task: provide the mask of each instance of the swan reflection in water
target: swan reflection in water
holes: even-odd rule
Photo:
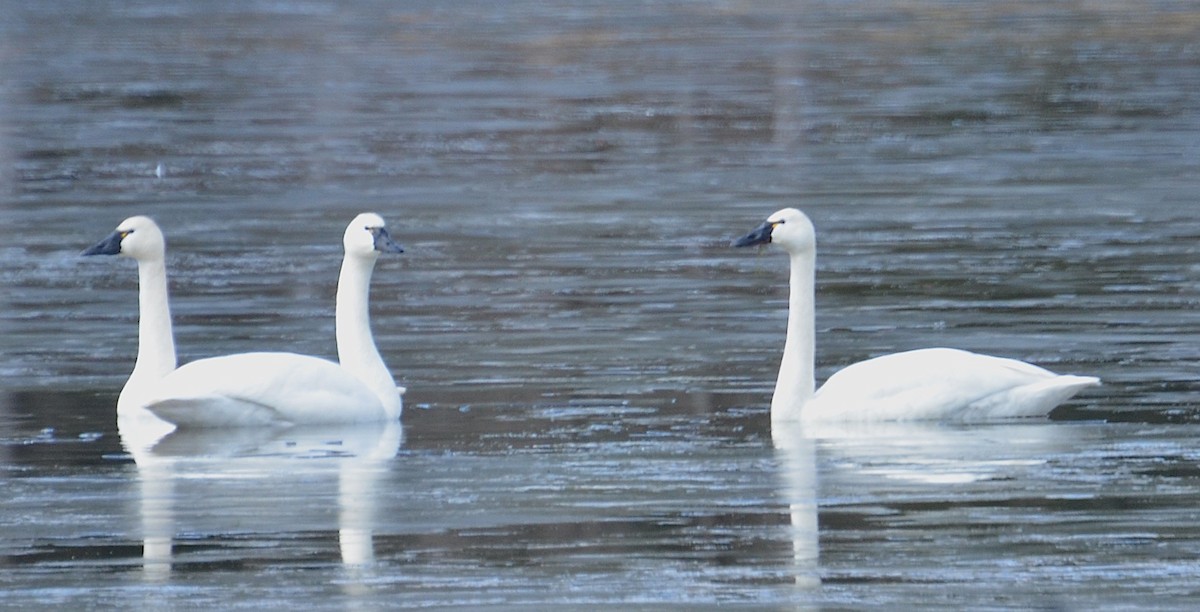
[[[818,504],[825,503],[827,510],[839,513],[865,512],[873,518],[855,529],[884,530],[895,528],[888,518],[879,514],[879,507],[901,508],[914,501],[919,507],[933,500],[944,501],[928,512],[948,515],[924,517],[934,526],[948,520],[986,523],[989,529],[1011,528],[1015,534],[1024,532],[1026,517],[1021,511],[1011,511],[1010,502],[1028,497],[1030,490],[1056,492],[1047,496],[1046,509],[1054,509],[1053,495],[1072,493],[1069,483],[1056,482],[1053,487],[1043,479],[1056,477],[1052,467],[1077,450],[1082,438],[1097,430],[1082,424],[1025,419],[969,426],[931,422],[836,423],[832,424],[773,422],[772,438],[780,471],[781,487],[790,508],[795,577],[797,586],[815,587],[821,583],[819,560]],[[896,511],[908,521],[918,520],[912,513],[926,510]],[[905,570],[889,565],[889,572]],[[818,480],[817,459],[822,470]],[[985,513],[981,507],[994,509]]]
[[[135,460],[139,477],[144,571],[147,581],[164,582],[171,576],[176,538],[180,532],[220,535],[273,534],[328,530],[329,504],[337,503],[337,528],[341,562],[356,571],[369,567],[374,560],[375,492],[404,439],[400,421],[364,425],[276,428],[183,429],[162,436],[161,429],[138,427],[138,420],[119,421],[122,444]]]
[[[780,421],[772,424],[772,440],[779,469],[781,491],[790,511],[790,537],[793,548],[793,572],[797,586],[807,588],[820,586],[818,508],[819,490],[817,485],[815,440],[807,436],[802,425],[793,421]]]

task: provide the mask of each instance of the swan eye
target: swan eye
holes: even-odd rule
[[[133,233],[134,233],[134,230],[123,230],[119,232],[119,235],[122,240]]]

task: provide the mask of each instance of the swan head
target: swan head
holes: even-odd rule
[[[766,244],[776,244],[790,253],[795,254],[815,251],[816,238],[814,226],[804,213],[794,208],[785,208],[774,213],[762,224],[747,234],[731,243],[736,247],[742,247]]]
[[[345,232],[343,242],[346,254],[368,257],[377,257],[379,253],[403,253],[403,248],[393,240],[387,231],[385,221],[376,213],[361,213],[350,223]]]
[[[139,261],[163,259],[165,250],[165,239],[160,229],[152,219],[144,216],[134,216],[123,221],[108,237],[82,252],[83,256],[102,255],[117,255],[129,257]]]

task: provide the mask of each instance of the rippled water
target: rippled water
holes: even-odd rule
[[[995,608],[1189,607],[1198,596],[1196,394],[1200,146],[1200,12],[1186,2],[1013,3],[981,3],[387,3],[4,3],[0,29],[0,216],[3,228],[0,449],[6,498],[0,520],[5,606],[375,607],[585,604]],[[382,213],[407,252],[380,260],[373,283],[373,324],[383,357],[408,390],[403,431],[334,431],[175,437],[145,453],[116,430],[113,405],[136,351],[136,277],[131,261],[77,256],[130,214],[152,214],[165,229],[180,360],[257,348],[333,356],[333,298],[343,225],[362,209]],[[813,432],[772,440],[766,411],[784,330],[786,263],[778,254],[730,249],[727,242],[782,206],[803,207],[818,227],[818,377],[866,356],[921,346],[949,345],[1010,356],[1105,380],[1040,423]]]

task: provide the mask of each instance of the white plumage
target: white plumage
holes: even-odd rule
[[[83,256],[102,255],[118,255],[136,260],[139,279],[139,308],[138,351],[133,370],[122,389],[117,402],[117,418],[131,423],[137,422],[142,428],[166,434],[172,427],[148,412],[144,407],[155,384],[176,368],[176,357],[168,298],[165,264],[165,242],[162,232],[154,221],[145,216],[134,216],[125,220],[106,238],[83,252]]]
[[[1096,377],[1057,374],[1024,362],[948,348],[930,348],[885,355],[851,365],[833,374],[819,390],[814,391],[814,283],[816,246],[815,231],[809,219],[800,211],[790,208],[778,211],[758,228],[734,242],[735,247],[770,243],[782,247],[790,256],[791,272],[788,327],[783,356],[770,411],[773,421],[884,421],[913,420],[975,421],[1004,418],[1043,416],[1083,388],[1100,383]]]
[[[879,421],[917,419],[960,421],[978,421],[1007,418],[1043,416],[1083,388],[1099,383],[1095,377],[1059,375],[1037,366],[1013,359],[984,355],[952,348],[927,348],[885,355],[850,365],[832,375],[807,403],[803,410],[825,419]]]
[[[338,363],[306,355],[278,352],[253,352],[197,360],[181,367],[162,379],[147,401],[146,408],[160,419],[181,427],[233,427],[335,423],[357,423],[387,420],[391,418],[380,399],[361,381]]]
[[[230,427],[370,422],[399,419],[404,389],[396,386],[372,339],[367,306],[370,276],[379,253],[403,251],[391,239],[380,216],[365,212],[349,224],[342,240],[346,251],[339,282],[337,309],[337,340],[340,364],[313,356],[278,352],[253,352],[198,360],[176,369],[163,260],[164,245],[158,227],[147,217],[126,219],[115,233],[84,254],[119,254],[133,257],[154,274],[142,274],[139,295],[141,305],[138,362],[118,401],[118,418],[146,418],[148,414],[168,424],[181,427]],[[142,240],[157,235],[157,241]]]

